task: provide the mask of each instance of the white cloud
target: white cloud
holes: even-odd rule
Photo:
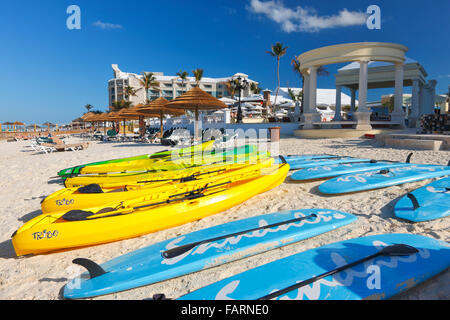
[[[366,14],[360,11],[350,11],[346,9],[342,9],[337,15],[327,16],[319,16],[315,10],[310,8],[302,8],[300,5],[293,9],[285,7],[281,1],[275,0],[265,1],[255,0],[251,0],[250,5],[246,7],[252,13],[264,15],[271,20],[281,25],[282,30],[289,33],[292,32],[316,32],[325,29],[360,25],[364,25],[366,22]]]
[[[123,27],[122,25],[109,23],[104,22],[100,21],[97,21],[93,23],[93,26],[99,27],[100,29],[107,30],[118,29],[122,29]]]

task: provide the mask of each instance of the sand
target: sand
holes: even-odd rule
[[[344,211],[354,214],[358,217],[358,221],[350,225],[308,240],[224,265],[163,282],[93,299],[140,299],[152,297],[155,293],[163,293],[170,297],[175,298],[206,285],[254,267],[312,248],[338,241],[364,236],[388,233],[409,233],[418,234],[446,241],[450,241],[450,218],[414,224],[396,218],[392,212],[395,201],[406,193],[433,181],[429,180],[349,195],[330,197],[320,195],[316,189],[321,182],[293,183],[288,179],[280,186],[221,213],[185,225],[136,238],[98,246],[44,255],[16,258],[10,239],[11,234],[25,222],[40,214],[40,200],[63,187],[56,176],[58,170],[78,164],[155,152],[168,148],[160,145],[150,145],[123,142],[119,143],[90,142],[89,148],[81,151],[46,154],[36,152],[28,147],[29,143],[25,141],[9,143],[0,140],[0,215],[2,219],[0,226],[0,299],[61,299],[62,287],[72,278],[78,275],[80,268],[70,263],[73,259],[82,257],[91,259],[101,264],[119,255],[183,234],[211,226],[260,214],[292,209],[313,208],[326,208]],[[340,155],[404,161],[411,150],[373,147],[371,140],[353,139],[338,139],[308,140],[292,138],[283,138],[280,144],[280,154],[326,153]],[[426,282],[395,297],[395,299],[450,299],[450,270],[447,271]],[[450,151],[415,151],[411,162],[429,164],[446,164],[450,157]],[[77,138],[70,138],[68,142],[78,142]]]

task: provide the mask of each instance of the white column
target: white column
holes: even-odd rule
[[[341,99],[342,87],[339,85],[337,85],[336,87],[336,91],[335,110],[335,115],[333,119],[333,121],[340,121],[342,120],[341,115]]]
[[[356,89],[352,88],[351,91],[351,111],[353,114],[356,110]]]
[[[360,65],[359,84],[359,89],[358,98],[359,102],[358,107],[358,112],[367,112],[368,110],[366,105],[367,103],[368,78],[368,61],[360,61]]]
[[[408,119],[409,119],[409,127],[416,127],[416,123],[418,119],[419,115],[419,82],[416,78],[412,84],[412,88],[411,109],[411,113]]]
[[[309,88],[310,80],[309,73],[305,73],[304,76],[303,101],[303,113],[309,113]]]
[[[317,97],[317,69],[319,68],[314,66],[310,68],[309,85],[309,112],[311,113],[315,113],[316,111]]]
[[[360,130],[371,130],[372,128],[370,122],[370,117],[371,113],[367,107],[367,101],[368,79],[368,65],[369,61],[360,61],[359,85],[358,92],[359,90],[358,97],[358,110],[354,114],[354,118],[357,123],[355,129]]]
[[[396,64],[395,67],[395,88],[394,105],[394,109],[393,113],[404,114],[403,107],[403,90],[404,72],[404,68],[403,64]]]
[[[318,67],[311,67],[305,73],[305,96],[304,111],[302,117],[303,129],[313,129],[314,127],[313,123],[320,121],[320,114],[316,111],[317,83],[317,71]]]

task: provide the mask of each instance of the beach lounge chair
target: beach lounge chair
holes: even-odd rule
[[[56,151],[64,151],[69,150],[74,151],[86,149],[89,145],[88,141],[84,143],[68,144],[64,143],[61,139],[57,137],[53,137],[52,140],[53,140],[53,144],[49,143],[44,143],[40,144],[40,151],[42,151],[46,153],[50,153]]]

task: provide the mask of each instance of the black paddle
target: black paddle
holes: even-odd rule
[[[205,175],[219,172],[227,170],[225,169],[220,169],[218,170],[201,173],[198,173],[187,176],[186,177],[169,179],[153,180],[137,181],[137,183],[151,183],[156,182],[175,181],[180,180],[180,182],[185,182],[195,180],[197,176]]]
[[[269,225],[254,228],[234,233],[216,237],[187,244],[167,250],[162,253],[163,258],[169,259],[180,255],[202,244],[217,241],[228,238],[248,233],[255,231],[262,230],[275,227],[286,224],[293,223],[308,219],[308,218],[317,217],[316,213],[306,216],[289,220],[276,223]]]
[[[335,269],[314,277],[295,284],[280,290],[274,292],[260,298],[257,300],[267,300],[272,299],[312,283],[316,281],[326,277],[340,272],[344,270],[380,256],[406,256],[418,253],[417,249],[411,246],[403,244],[395,244],[386,247],[376,253],[349,264],[339,267]]]
[[[129,209],[131,212],[135,210],[158,205],[164,204],[168,204],[174,202],[188,200],[193,200],[205,196],[202,192],[207,190],[213,188],[225,185],[231,183],[231,181],[226,182],[214,185],[208,185],[208,184],[204,187],[194,190],[177,194],[170,195],[168,200],[163,201],[149,204],[135,207]],[[103,218],[110,217],[122,214],[119,209],[121,205],[120,205],[115,208],[104,208],[96,213],[88,211],[80,210],[72,210],[64,214],[61,218],[68,221],[81,221],[86,220],[90,217],[103,213],[112,212],[112,215],[104,215],[97,218]],[[169,198],[185,195],[184,197],[176,199],[171,199]],[[207,195],[215,194],[211,193]]]

